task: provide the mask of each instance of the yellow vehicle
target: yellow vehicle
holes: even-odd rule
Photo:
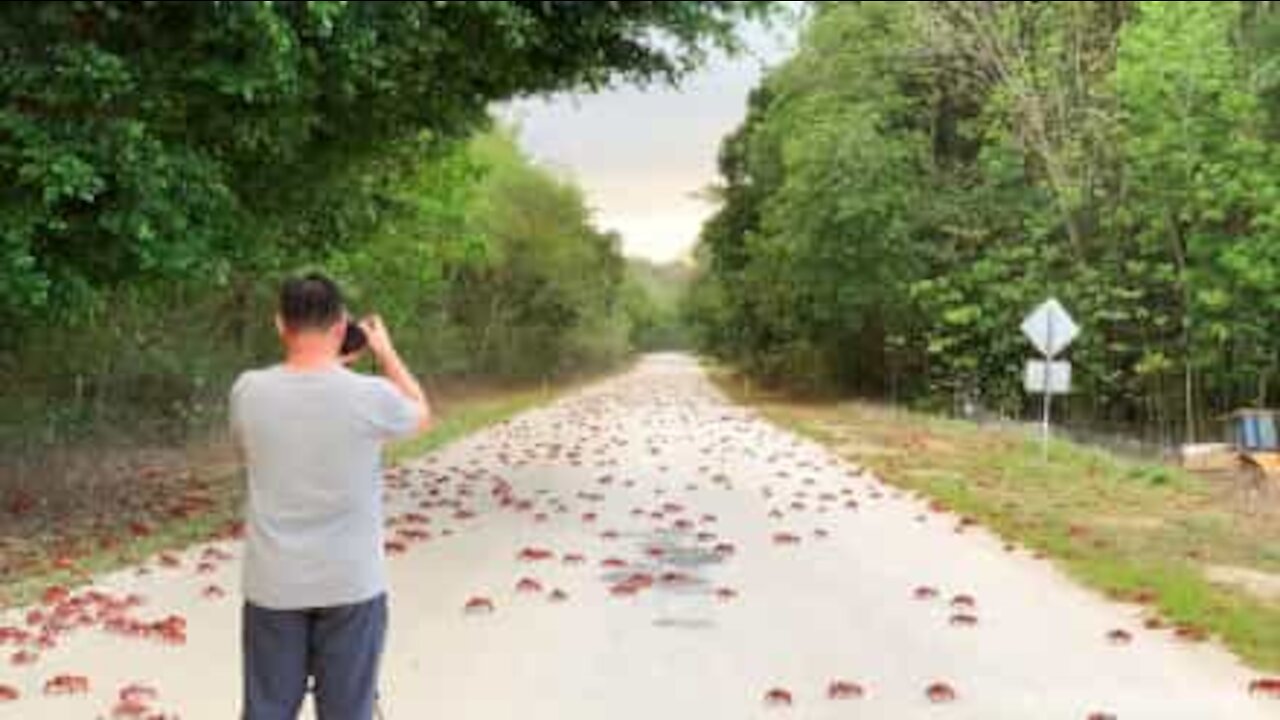
[[[1223,474],[1243,479],[1246,483],[1246,489],[1252,494],[1271,491],[1280,486],[1280,437],[1277,419],[1280,411],[1265,409],[1240,409],[1226,416],[1226,442],[1183,446],[1182,465],[1192,471],[1208,474]]]

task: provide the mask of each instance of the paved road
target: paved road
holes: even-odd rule
[[[956,518],[934,513],[820,449],[725,403],[687,357],[654,355],[632,371],[414,462],[388,479],[389,531],[406,549],[392,557],[393,619],[383,685],[385,717],[481,720],[831,718],[1082,719],[1101,711],[1123,718],[1244,720],[1280,717],[1280,702],[1248,697],[1251,673],[1213,645],[1191,645],[1142,629],[1137,608],[1110,603],[1069,583],[1049,563],[1009,552],[981,530],[955,531]],[[117,619],[64,633],[32,666],[0,665],[0,684],[14,685],[24,697],[0,706],[0,719],[108,717],[123,685],[143,683],[136,696],[155,709],[191,719],[235,717],[238,692],[238,544],[228,541],[193,549],[169,568],[160,563],[100,579],[101,594],[63,612]],[[86,676],[88,695],[42,697],[43,683],[60,673]],[[830,699],[832,681],[857,684],[862,698]],[[955,701],[933,704],[925,694],[931,683],[946,683]],[[493,609],[463,612],[472,597],[489,599]],[[774,687],[789,694],[791,705],[765,701]],[[1127,646],[1107,640],[1115,628],[1133,635]],[[174,613],[186,620],[184,643],[177,620],[145,629]],[[203,596],[214,583],[229,590],[223,598]],[[972,616],[976,625],[953,625],[954,615]],[[936,589],[937,597],[915,598],[920,587]],[[132,592],[144,605],[120,604]]]

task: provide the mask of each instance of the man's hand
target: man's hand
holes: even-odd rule
[[[430,405],[419,383],[408,370],[396,351],[384,324],[379,315],[371,315],[360,321],[360,326],[366,335],[368,347],[381,367],[382,372],[397,388],[400,392],[417,405],[419,412],[418,431],[423,431],[431,427],[432,417]]]
[[[364,318],[358,323],[366,336],[368,348],[380,361],[394,353],[394,348],[388,332],[380,316],[375,314]]]

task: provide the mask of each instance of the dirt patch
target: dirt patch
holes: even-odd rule
[[[1269,601],[1280,600],[1280,574],[1264,572],[1248,568],[1218,565],[1212,565],[1205,568],[1206,575],[1211,582],[1229,585],[1242,589],[1260,599]]]
[[[889,456],[902,455],[903,450],[873,443],[860,441],[856,439],[843,439],[833,446],[836,452],[845,457]]]
[[[1130,530],[1155,530],[1165,525],[1165,518],[1149,516],[1098,515],[1091,520],[1091,524],[1101,528],[1106,528]]]

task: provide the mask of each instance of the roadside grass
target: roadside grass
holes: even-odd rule
[[[225,447],[203,448],[192,454],[212,458],[191,465],[187,479],[140,484],[128,492],[160,499],[198,487],[204,500],[197,512],[173,518],[163,509],[146,510],[97,507],[70,515],[58,514],[42,517],[38,511],[30,516],[6,521],[0,532],[0,609],[30,605],[48,588],[55,585],[73,587],[90,581],[92,577],[145,562],[162,552],[176,551],[229,534],[241,515],[244,492],[242,475]],[[420,437],[391,445],[385,452],[388,465],[434,451],[462,437],[555,399],[592,379],[540,386],[474,387],[442,390],[434,398],[438,420],[432,431]],[[145,522],[146,534],[134,535],[127,529],[130,522]]]
[[[1248,663],[1263,671],[1280,671],[1280,599],[1240,585],[1212,581],[1205,575],[1209,567],[1241,568],[1280,581],[1280,513],[1275,509],[1247,512],[1224,480],[1210,480],[1161,463],[1135,461],[1093,448],[1062,441],[1051,442],[1047,461],[1038,437],[1016,428],[991,428],[869,403],[799,401],[779,393],[759,391],[725,368],[710,368],[711,377],[727,395],[755,408],[771,421],[822,442],[841,456],[867,468],[887,482],[939,502],[958,515],[974,519],[1009,542],[1053,560],[1072,577],[1118,601],[1138,602],[1150,606],[1150,618],[1192,637],[1202,632],[1216,637]]]
[[[566,386],[488,390],[460,398],[452,398],[441,401],[435,409],[438,418],[430,432],[416,438],[392,444],[386,452],[388,462],[393,464],[429,453],[479,429],[499,423],[526,410],[545,403],[566,392],[571,386]]]

